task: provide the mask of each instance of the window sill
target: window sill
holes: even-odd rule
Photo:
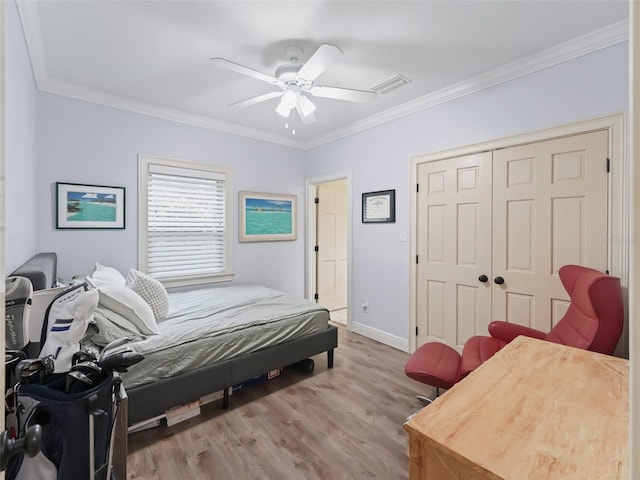
[[[234,276],[233,272],[220,273],[222,274],[191,277],[181,277],[158,279],[166,288],[189,286],[208,284],[231,281]]]

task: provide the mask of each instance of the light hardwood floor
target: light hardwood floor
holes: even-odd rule
[[[339,324],[345,326],[347,325],[347,308],[341,308],[343,309],[334,310],[330,311],[330,317],[332,322],[336,324]]]
[[[414,395],[433,395],[433,390],[404,376],[404,367],[409,355],[339,327],[339,346],[335,353],[334,369],[327,369],[326,354],[315,356],[315,371],[310,375],[286,368],[278,378],[237,391],[230,398],[230,409],[222,411],[220,400],[204,407],[201,415],[172,427],[163,426],[129,435],[128,479],[197,480],[202,479],[233,480],[256,479],[357,479],[361,478],[404,479],[408,478],[407,435],[402,426],[408,416],[422,406]]]

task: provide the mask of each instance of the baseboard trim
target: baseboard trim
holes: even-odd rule
[[[408,352],[408,341],[405,339],[382,331],[360,323],[352,322],[351,327],[352,332],[359,334],[371,339],[405,352]]]

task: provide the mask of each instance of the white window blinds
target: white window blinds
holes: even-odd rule
[[[185,279],[209,278],[229,272],[228,251],[229,224],[227,198],[227,173],[179,167],[148,162],[146,173],[146,221],[145,230],[146,270],[148,274],[162,281],[176,280],[183,284]]]

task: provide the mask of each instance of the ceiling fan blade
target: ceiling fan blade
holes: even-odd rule
[[[229,107],[244,107],[249,106],[274,98],[281,96],[282,92],[275,91],[277,92],[271,92],[241,101],[230,104]]]
[[[329,44],[322,44],[303,66],[302,66],[298,72],[298,76],[308,81],[312,81],[314,80],[341,57],[343,53],[339,47]]]
[[[253,69],[219,57],[215,57],[210,59],[213,64],[220,67],[269,83],[280,86],[285,84],[275,77],[258,71]]]
[[[325,86],[314,86],[308,90],[313,95],[317,97],[329,98],[364,103],[375,101],[377,97],[377,93],[373,91],[367,91],[335,87]]]

